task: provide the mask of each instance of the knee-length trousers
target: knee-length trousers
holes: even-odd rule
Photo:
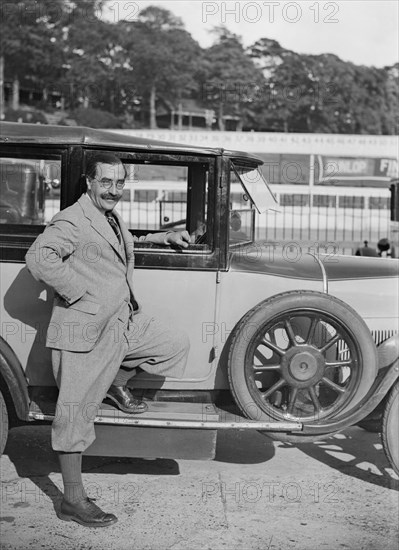
[[[53,371],[59,390],[55,416],[52,426],[52,446],[55,451],[72,452],[83,452],[95,440],[94,420],[101,403],[121,366],[126,369],[142,368],[147,373],[177,378],[182,378],[185,369],[189,347],[189,341],[186,334],[170,327],[158,320],[140,312],[135,314],[132,320],[116,336],[115,327],[101,335],[94,348],[88,352],[75,352],[53,349],[52,354]]]

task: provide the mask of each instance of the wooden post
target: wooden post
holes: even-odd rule
[[[3,120],[5,115],[5,109],[4,88],[4,57],[2,54],[0,57],[0,120]]]
[[[310,240],[311,232],[312,215],[313,207],[313,197],[314,187],[315,165],[315,155],[311,153],[310,157],[309,178],[309,207],[308,230],[308,234]]]
[[[178,130],[181,131],[182,129],[183,124],[182,123],[182,105],[183,104],[179,103],[178,112]]]
[[[156,90],[155,86],[152,86],[150,92],[150,129],[157,129],[156,112]]]
[[[13,81],[12,90],[12,103],[11,105],[13,110],[18,110],[19,108],[19,80],[17,76],[15,76]]]

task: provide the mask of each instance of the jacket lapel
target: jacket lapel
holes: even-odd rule
[[[79,198],[78,202],[82,208],[85,215],[89,220],[94,230],[109,243],[122,260],[125,262],[125,258],[120,247],[124,244],[120,244],[116,235],[110,225],[107,221],[105,215],[102,215],[100,211],[96,208],[89,197],[85,193]],[[120,218],[117,214],[118,222],[120,222]]]

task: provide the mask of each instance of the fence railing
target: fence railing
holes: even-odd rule
[[[380,202],[377,197],[370,198],[362,205],[345,204],[337,199],[334,204],[328,195],[329,206],[319,206],[315,200],[310,203],[306,195],[300,201],[296,197],[294,206],[286,200],[280,201],[281,212],[270,211],[256,216],[255,236],[257,240],[264,240],[284,243],[301,241],[308,243],[313,248],[335,246],[338,253],[351,254],[366,240],[375,248],[378,240],[390,235],[390,213],[385,195]],[[186,203],[182,201],[152,200],[136,202],[125,196],[119,203],[117,208],[130,229],[155,230],[166,224],[184,220],[186,216]],[[54,201],[46,201],[46,223],[50,220],[58,209],[58,203]],[[232,203],[232,208],[239,208]]]
[[[370,246],[375,247],[380,238],[389,237],[390,225],[389,209],[378,209],[374,210],[353,208],[295,206],[287,207],[282,206],[280,213],[268,212],[257,217],[256,232],[256,238],[286,242],[291,241],[305,241],[324,244],[335,243],[341,253],[351,254],[367,240]]]

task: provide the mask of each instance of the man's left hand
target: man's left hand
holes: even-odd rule
[[[189,231],[184,230],[182,231],[175,231],[167,233],[166,237],[165,238],[165,244],[182,247],[182,248],[186,248],[189,246],[190,242],[190,236],[188,232]]]

